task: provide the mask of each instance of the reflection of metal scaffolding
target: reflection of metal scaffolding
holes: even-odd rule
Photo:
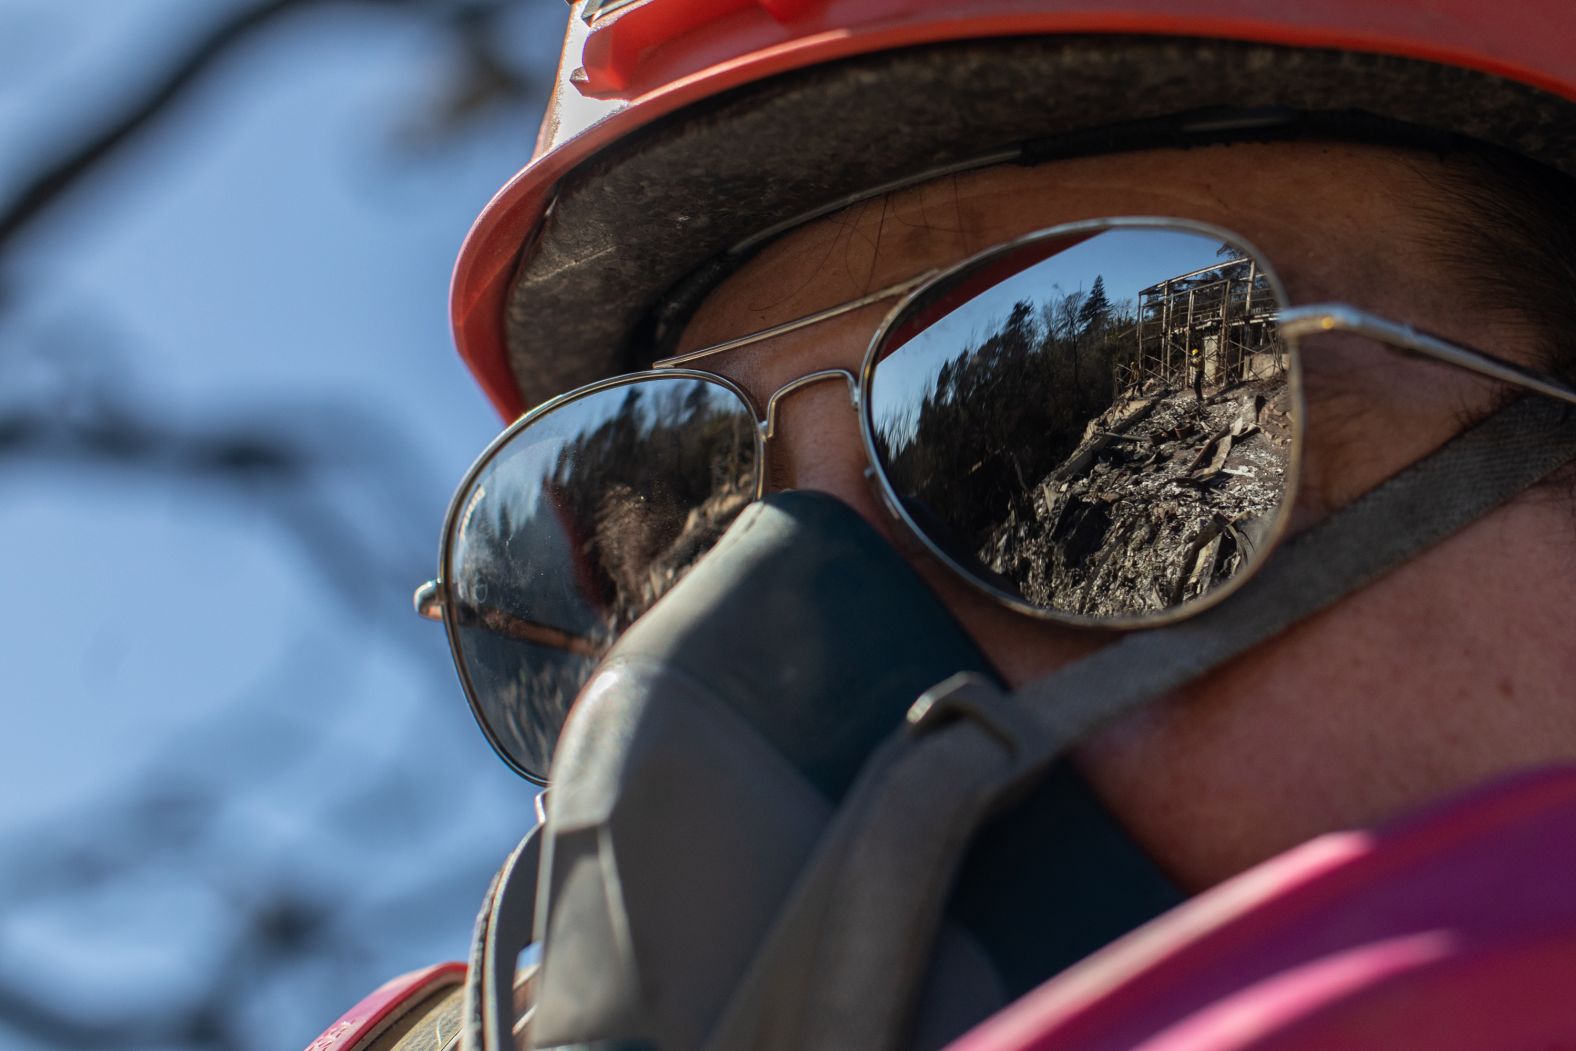
[[[1133,359],[1115,363],[1115,381],[1118,390],[1139,389],[1155,380],[1169,389],[1190,385],[1201,377],[1201,384],[1216,389],[1249,379],[1272,379],[1284,369],[1284,356],[1276,322],[1279,307],[1271,287],[1252,258],[1231,258],[1170,278],[1140,291]]]

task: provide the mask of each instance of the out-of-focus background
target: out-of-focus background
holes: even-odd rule
[[[500,426],[456,358],[446,330],[446,277],[468,222],[528,155],[568,9],[560,0],[0,0],[0,532],[8,588],[0,634],[0,1048],[234,1049],[302,1047],[363,994],[394,973],[462,955],[490,873],[530,823],[532,789],[496,761],[473,725],[438,628],[411,614],[410,591],[434,572],[440,516],[466,465]]]

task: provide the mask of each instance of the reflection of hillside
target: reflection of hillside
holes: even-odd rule
[[[1267,537],[1283,499],[1291,445],[1285,350],[1279,340],[1275,291],[1256,261],[1231,245],[1197,235],[1181,257],[1166,231],[1122,230],[1102,235],[1131,244],[1130,257],[1202,262],[1140,289],[1135,300],[1111,302],[1098,274],[1082,293],[1089,275],[1044,250],[1002,259],[1017,271],[986,268],[985,278],[1042,290],[1007,307],[966,279],[950,301],[943,290],[932,292],[950,311],[944,322],[927,319],[884,348],[872,386],[877,453],[904,508],[924,534],[962,566],[1040,608],[1090,615],[1122,615],[1169,608],[1203,594],[1239,572]],[[962,344],[960,332],[985,333]]]
[[[962,552],[975,550],[997,523],[997,510],[1055,467],[1076,447],[1089,420],[1109,408],[1113,394],[1111,358],[1127,342],[1121,320],[1103,317],[1087,328],[1058,336],[1029,303],[1019,302],[986,339],[938,369],[933,386],[908,417],[894,419],[877,434],[878,452],[907,508],[933,537]],[[891,375],[905,366],[901,349],[879,365]]]
[[[1291,444],[1287,382],[1283,376],[1243,384],[1198,404],[1191,389],[1161,389],[1120,400],[1090,423],[1080,444],[1058,467],[1042,476],[1023,498],[1010,502],[978,552],[979,559],[1033,604],[1064,611],[1098,616],[1170,608],[1227,580],[1247,565],[1269,532],[1283,497]]]

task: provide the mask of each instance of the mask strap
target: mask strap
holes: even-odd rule
[[[516,1015],[516,980],[531,981],[531,975],[519,973],[519,954],[532,943],[542,849],[544,812],[542,793],[537,800],[538,821],[507,859],[498,873],[494,876],[476,920],[468,961],[461,1019],[459,1051],[508,1051],[516,1046],[516,1032],[529,1025],[529,1018]]]
[[[1576,416],[1545,399],[1526,397],[1510,404],[1290,541],[1232,599],[1179,624],[1126,636],[1083,660],[1009,694],[977,675],[958,675],[927,692],[911,709],[906,732],[891,738],[870,757],[710,1042],[707,1049],[829,1047],[896,1048],[911,1018],[944,905],[962,855],[980,824],[1015,790],[1033,781],[1072,745],[1114,718],[1196,679],[1350,594],[1503,504],[1576,457]]]

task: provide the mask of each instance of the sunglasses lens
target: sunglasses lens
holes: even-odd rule
[[[1071,227],[1016,243],[980,258],[918,292],[889,324],[866,378],[869,434],[890,496],[933,550],[978,583],[1031,612],[1081,622],[1142,623],[1225,593],[1248,575],[1284,523],[1300,420],[1294,360],[1277,334],[1278,283],[1247,250],[1211,231],[1160,221]]]
[[[719,383],[687,376],[656,376],[575,397],[536,416],[498,447],[458,497],[444,567],[446,619],[456,659],[479,721],[500,755],[526,776],[542,781],[570,705],[593,668],[624,628],[641,615],[709,549],[754,494],[759,463],[753,412],[735,392]]]

